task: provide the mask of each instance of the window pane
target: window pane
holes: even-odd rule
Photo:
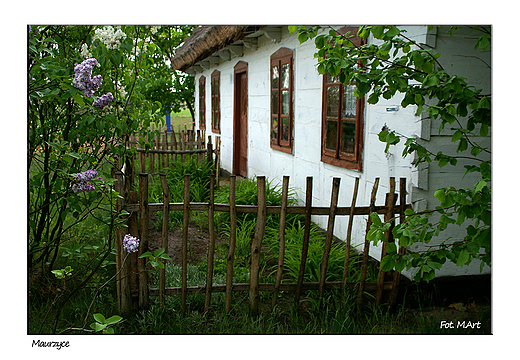
[[[339,81],[339,76],[332,76],[329,74],[327,74],[327,82],[330,83],[338,83]]]
[[[271,138],[273,139],[277,139],[278,137],[278,118],[275,116],[273,116],[272,119],[272,124],[271,129],[272,127]]]
[[[341,152],[347,154],[354,154],[355,138],[355,134],[356,126],[355,122],[343,121],[342,126]]]
[[[278,114],[279,101],[278,96],[278,91],[273,91],[272,94],[272,113],[274,114]]]
[[[285,64],[283,65],[282,66],[282,88],[289,88],[289,64]]]
[[[289,91],[285,90],[287,91],[282,91],[282,115],[289,115]]]
[[[327,88],[327,116],[330,117],[338,117],[339,111],[339,87],[337,86],[334,86]]]
[[[287,117],[282,117],[282,140],[285,141],[289,141],[289,118]]]
[[[337,142],[337,131],[338,121],[336,120],[327,120],[326,125],[326,132],[325,145],[326,149],[332,150],[336,150]]]
[[[279,86],[278,80],[279,82],[279,68],[278,66],[274,66],[272,69],[272,88],[274,89],[278,89],[278,84]]]
[[[355,87],[356,86],[350,85],[346,86],[344,86],[343,99],[343,109],[342,116],[343,118],[354,119],[356,118],[356,110],[357,98],[354,93]]]

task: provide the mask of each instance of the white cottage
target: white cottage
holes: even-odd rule
[[[379,141],[378,134],[384,125],[407,137],[415,136],[428,142],[428,147],[448,153],[456,153],[449,130],[438,131],[438,124],[431,123],[427,116],[415,116],[416,109],[413,105],[402,109],[400,95],[372,106],[354,96],[352,87],[339,85],[332,77],[319,75],[316,69],[315,46],[313,40],[300,44],[296,34],[290,34],[286,26],[203,26],[196,29],[172,59],[172,67],[195,76],[196,92],[196,127],[206,131],[206,135],[221,138],[221,167],[231,173],[250,177],[262,175],[275,182],[281,182],[284,175],[290,175],[290,186],[298,189],[300,198],[305,199],[306,176],[314,176],[313,206],[329,206],[333,176],[342,178],[338,206],[350,206],[355,177],[361,179],[357,204],[368,205],[373,184],[376,177],[380,178],[377,204],[384,204],[384,195],[389,189],[389,177],[407,177],[409,201],[418,209],[434,208],[438,202],[432,193],[441,186],[471,186],[477,181],[469,173],[462,182],[463,168],[422,164],[417,168],[412,165],[413,157],[402,158],[402,142],[385,154],[385,145]],[[477,35],[462,29],[453,36],[446,35],[447,28],[428,30],[428,26],[405,26],[408,36],[442,54],[440,60],[448,72],[466,77],[470,83],[490,94],[491,88],[490,50],[476,59],[473,49]],[[480,273],[479,264],[474,262],[462,269],[448,262],[437,275],[463,275]],[[366,224],[365,219],[359,219],[354,223],[353,244],[362,246]],[[334,234],[341,239],[345,239],[348,221],[347,217],[337,217]],[[454,225],[448,235],[456,239],[464,236],[465,230]],[[326,227],[328,218],[316,216],[313,221]],[[372,247],[370,255],[379,260],[380,249]],[[338,29],[358,31],[356,27],[334,26]]]

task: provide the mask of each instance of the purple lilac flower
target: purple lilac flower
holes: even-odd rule
[[[99,97],[94,101],[93,106],[101,110],[113,100],[113,96],[111,92],[108,92],[108,93]]]
[[[92,78],[92,69],[96,66],[98,62],[95,58],[90,58],[85,60],[80,64],[75,64],[74,68],[75,74],[72,85],[84,92],[84,95],[90,98],[93,96],[94,91],[97,91],[103,80],[101,75],[97,75]]]
[[[140,240],[135,237],[131,236],[130,234],[126,234],[123,239],[123,247],[126,251],[130,253],[139,251],[138,250]]]
[[[99,173],[94,169],[92,170],[88,170],[82,173],[77,173],[75,176],[76,183],[72,185],[72,190],[75,194],[80,191],[85,191],[89,192],[94,191],[96,187],[91,181],[95,178],[101,182],[101,186],[104,183],[101,177],[96,177]]]

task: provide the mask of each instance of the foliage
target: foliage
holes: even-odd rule
[[[27,62],[28,75],[27,88],[28,121],[27,146],[28,196],[28,267],[33,268],[39,265],[49,274],[60,261],[61,251],[73,262],[74,272],[62,279],[74,286],[63,287],[51,306],[58,307],[52,331],[56,332],[61,310],[73,295],[99,277],[113,251],[114,230],[122,226],[128,213],[115,211],[115,202],[118,197],[110,171],[116,160],[123,164],[132,154],[128,143],[130,135],[138,135],[141,146],[149,148],[148,139],[153,140],[154,134],[149,131],[150,123],[161,121],[169,106],[175,110],[194,99],[186,95],[193,86],[188,78],[174,79],[169,66],[170,55],[193,27],[107,26],[29,26]],[[65,244],[73,238],[67,235],[92,218],[109,234],[90,245],[97,247],[88,249],[81,244]]]
[[[412,268],[417,269],[413,279],[431,280],[439,268],[448,260],[460,266],[468,264],[474,259],[481,260],[481,271],[484,264],[491,265],[491,172],[490,149],[479,145],[478,138],[489,135],[491,124],[491,94],[483,94],[481,90],[469,85],[464,77],[449,73],[443,66],[441,54],[423,46],[408,37],[405,31],[395,26],[361,26],[356,34],[340,35],[334,28],[326,29],[318,26],[306,27],[289,26],[291,32],[297,31],[300,43],[313,38],[316,46],[317,69],[320,74],[328,73],[339,78],[342,84],[355,83],[357,97],[367,96],[368,104],[375,104],[381,99],[390,99],[400,92],[403,96],[402,107],[416,106],[416,116],[425,111],[432,120],[439,122],[439,131],[450,128],[453,143],[457,144],[456,154],[446,154],[441,151],[433,153],[416,138],[405,138],[403,156],[414,154],[416,166],[422,162],[436,162],[440,167],[457,165],[459,159],[469,160],[464,176],[469,173],[477,173],[481,176],[472,188],[444,187],[436,190],[434,194],[440,204],[433,211],[417,212],[407,211],[408,219],[393,229],[393,234],[401,246],[409,246],[416,243],[426,243],[426,250],[399,254],[396,247],[389,244],[382,266],[384,270],[395,269],[399,271]],[[435,246],[429,243],[432,239],[442,234],[449,224],[465,225],[467,233],[463,240],[454,242],[447,238]],[[471,30],[480,34],[475,45],[475,51],[487,51],[491,41],[491,31],[489,26],[475,26]],[[384,241],[384,231],[390,226],[372,215],[373,224],[368,236],[375,242]],[[388,128],[383,128],[379,134],[379,139],[387,144],[385,152],[392,145],[398,144],[403,136]],[[354,36],[359,36],[366,42],[358,47],[349,39]],[[429,217],[435,213],[439,220],[433,223]],[[449,32],[452,36],[459,28],[451,27]],[[370,35],[376,40],[366,43]]]

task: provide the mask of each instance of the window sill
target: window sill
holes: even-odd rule
[[[322,162],[335,166],[357,171],[362,173],[362,161],[350,161],[342,159],[338,159],[322,154],[321,159]]]
[[[271,148],[275,150],[281,151],[282,152],[287,153],[292,155],[292,147],[285,146],[281,146],[276,144],[271,143]]]

